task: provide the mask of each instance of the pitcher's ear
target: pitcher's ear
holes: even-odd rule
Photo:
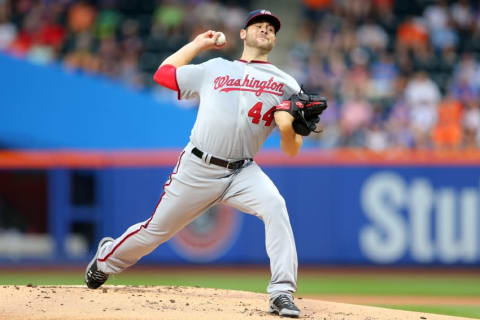
[[[245,40],[246,36],[246,29],[241,29],[240,32],[240,36],[241,40]]]

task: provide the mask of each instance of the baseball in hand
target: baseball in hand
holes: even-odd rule
[[[225,34],[222,32],[218,32],[219,35],[217,39],[216,40],[215,45],[218,46],[223,46],[221,45],[225,44],[226,40]]]

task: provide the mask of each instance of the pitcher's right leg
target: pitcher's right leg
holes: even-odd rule
[[[177,166],[164,187],[164,191],[153,215],[147,220],[129,227],[123,234],[112,242],[106,243],[100,250],[97,261],[98,269],[107,274],[117,273],[134,264],[142,257],[154,250],[157,246],[171,238],[177,232],[196,218],[215,202],[224,190],[226,181],[216,179],[215,172],[201,164],[201,160],[194,156],[187,150],[179,160]],[[218,176],[222,175],[221,171]]]
[[[291,298],[296,289],[298,261],[294,238],[285,202],[283,198],[274,184],[255,162],[244,168],[237,174],[224,197],[223,202],[247,213],[253,214],[259,217],[265,224],[265,241],[267,253],[270,259],[270,264],[272,276],[267,289],[271,299],[274,300],[281,295],[285,295]]]

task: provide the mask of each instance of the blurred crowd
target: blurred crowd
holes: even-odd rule
[[[248,4],[248,1],[213,1],[191,0],[178,1],[170,0],[0,0],[0,50],[42,64],[59,61],[69,70],[102,75],[115,79],[135,88],[147,88],[153,86],[153,74],[163,59],[178,49],[197,34],[209,28],[216,28],[227,33],[233,30],[237,34],[248,11],[237,3]],[[221,54],[227,57],[234,55],[232,51],[238,46],[234,40]]]
[[[364,147],[374,150],[401,148],[470,149],[480,147],[480,15],[478,2],[465,0],[455,1],[438,0],[425,1],[363,0],[346,1],[326,0],[303,0],[303,23],[299,27],[299,39],[290,50],[287,70],[300,82],[308,84],[310,90],[321,92],[329,98],[329,107],[323,117],[324,130],[315,143],[322,148],[343,147]]]
[[[278,66],[294,76],[309,91],[321,93],[329,99],[329,107],[322,117],[323,133],[310,136],[307,142],[321,148],[358,147],[376,150],[399,148],[472,149],[480,147],[480,9],[477,1],[417,0],[292,0],[299,9],[298,17],[279,17],[289,19],[288,28],[297,28],[294,39],[281,39],[291,42],[286,53],[286,64]],[[239,40],[238,33],[249,10],[254,9],[248,1],[175,0],[0,0],[0,51],[41,64],[59,62],[69,71],[95,74],[112,78],[136,89],[150,89],[154,87],[152,76],[161,61],[205,29],[223,30],[229,40],[226,50],[204,53],[196,62],[220,55],[231,60],[239,57],[242,45]]]

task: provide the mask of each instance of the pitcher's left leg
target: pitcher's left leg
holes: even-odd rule
[[[267,289],[271,299],[273,299],[283,294],[291,295],[296,291],[297,271],[298,266],[296,248],[285,201],[274,184],[270,179],[260,168],[255,162],[240,171],[234,178],[223,199],[224,203],[247,213],[253,214],[262,219],[265,225],[265,237],[267,253],[270,259],[270,265],[272,277]]]

